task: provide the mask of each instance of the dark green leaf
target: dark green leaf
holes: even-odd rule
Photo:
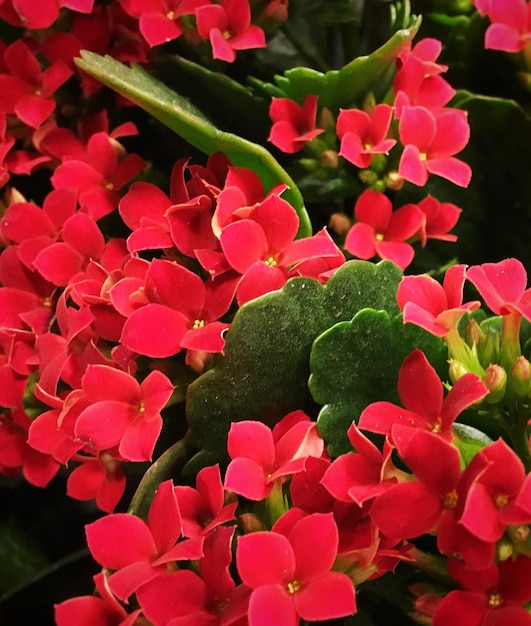
[[[226,439],[231,422],[247,419],[260,420],[272,425],[289,411],[310,406],[311,397],[307,386],[311,345],[316,337],[339,321],[351,319],[356,312],[365,307],[389,310],[392,315],[397,315],[396,290],[402,272],[394,265],[387,261],[375,265],[364,261],[352,261],[340,268],[324,287],[313,279],[299,278],[290,280],[281,291],[271,293],[246,304],[237,313],[227,336],[225,355],[216,366],[191,384],[188,391],[187,417],[191,432],[191,443],[202,450],[186,468],[195,470],[200,466],[226,459]],[[373,355],[364,355],[369,360]]]
[[[398,371],[405,357],[415,348],[422,349],[431,363],[443,377],[447,371],[447,350],[443,340],[432,335],[417,326],[403,323],[401,314],[393,316],[386,311],[366,309],[359,312],[351,321],[340,322],[325,332],[316,340],[312,349],[310,362],[311,372],[309,387],[315,400],[324,405],[319,414],[318,423],[320,432],[328,444],[330,455],[336,456],[351,449],[346,432],[353,420],[357,420],[365,407],[372,402],[384,400],[399,403],[397,388]]]

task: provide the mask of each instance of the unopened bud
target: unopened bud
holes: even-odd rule
[[[527,543],[531,532],[530,526],[526,524],[522,524],[518,526],[509,526],[507,529],[507,533],[513,543]]]
[[[399,191],[404,187],[405,181],[403,177],[399,175],[397,171],[391,171],[386,175],[385,179],[385,183],[387,188],[395,191]]]
[[[531,364],[528,359],[521,355],[516,360],[511,371],[512,383],[512,388],[519,396],[531,395],[531,387],[530,383],[531,373]]]
[[[238,516],[239,525],[245,534],[261,531],[265,530],[264,526],[262,522],[259,517],[252,513],[245,513]]]
[[[500,350],[500,333],[490,326],[485,329],[485,338],[479,346],[478,349],[478,355],[481,363],[485,366],[496,362],[497,364]]]
[[[478,346],[483,344],[485,340],[485,334],[476,320],[472,318],[470,318],[467,323],[465,330],[464,337],[466,342],[469,347]]]
[[[324,168],[331,169],[337,169],[339,162],[339,155],[337,151],[333,150],[325,150],[321,155],[321,163]]]
[[[494,404],[500,401],[505,394],[507,382],[507,372],[499,365],[493,364],[488,366],[485,371],[485,375],[483,378],[483,382],[489,390],[489,394],[484,400],[489,404]]]
[[[514,553],[514,547],[511,541],[503,537],[496,545],[496,552],[499,562],[505,561],[512,557]]]
[[[359,171],[359,178],[366,186],[371,187],[377,183],[379,177],[377,173],[368,169]]]
[[[452,358],[449,362],[449,374],[451,381],[455,384],[460,378],[466,374],[470,373],[463,363]]]
[[[352,222],[345,214],[339,213],[333,213],[330,217],[328,225],[330,229],[334,231],[337,235],[345,235],[349,231],[352,226]]]

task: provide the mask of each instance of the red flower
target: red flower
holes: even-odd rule
[[[451,623],[457,626],[506,626],[510,624],[516,626],[531,626],[531,615],[523,605],[531,601],[531,558],[519,554],[515,559],[510,558],[501,562],[497,565],[491,564],[482,570],[469,569],[453,564],[451,572],[465,590],[454,590],[444,597],[438,605],[433,618],[433,626],[446,626]]]
[[[310,621],[318,621],[347,616],[355,612],[356,608],[354,588],[350,579],[343,573],[330,571],[337,555],[338,533],[332,514],[315,513],[304,517],[295,523],[287,536],[273,531],[269,532],[261,531],[242,536],[238,541],[236,552],[237,569],[243,583],[252,590],[248,611],[249,625],[269,623],[278,626],[295,626],[300,618]]]
[[[429,195],[417,204],[425,216],[425,223],[418,233],[422,246],[425,247],[428,239],[455,242],[458,236],[447,233],[456,225],[462,210],[452,203],[442,203],[432,196]]]
[[[54,92],[74,73],[63,62],[56,62],[43,71],[33,52],[21,39],[9,45],[4,52],[4,60],[11,74],[0,74],[0,88],[2,95],[0,110],[4,111],[9,114],[15,114],[24,122],[34,128],[38,127],[52,114],[56,107],[56,103],[53,97]]]
[[[230,326],[217,320],[226,313],[233,299],[236,283],[236,276],[219,277],[205,284],[200,277],[182,266],[170,261],[154,259],[151,263],[145,277],[145,286],[141,292],[145,305],[138,308],[131,313],[124,325],[120,341],[130,350],[155,358],[166,358],[179,352],[184,348],[194,350],[202,350],[213,353],[222,351],[224,346],[223,332]],[[121,284],[117,283],[111,294]]]
[[[277,439],[275,437],[282,425],[282,420],[273,432],[262,422],[244,421],[233,423],[228,436],[228,452],[232,460],[227,469],[224,487],[255,501],[263,500],[273,489],[275,482],[302,470],[307,457],[312,456],[321,457],[325,444],[318,434],[315,423],[306,418],[297,422]],[[292,413],[285,417],[292,420]]]
[[[172,394],[173,386],[167,377],[158,370],[154,370],[140,383],[132,376],[120,370],[104,365],[89,365],[81,381],[82,390],[72,392],[72,399],[84,406],[75,422],[74,432],[77,439],[90,444],[98,450],[105,450],[118,445],[121,456],[130,461],[146,461],[151,459],[154,447],[162,426],[162,419],[160,412]]]
[[[485,263],[481,265],[471,267],[466,273],[466,277],[477,289],[487,305],[497,315],[506,315],[517,312],[531,321],[531,289],[527,289],[527,273],[522,263],[516,259],[510,258],[496,263]]]
[[[120,4],[127,13],[133,17],[139,18],[139,26],[141,34],[151,47],[166,43],[179,37],[182,33],[182,26],[180,22],[181,16],[194,13],[194,9],[205,4],[205,0],[120,0]]]
[[[202,542],[180,541],[181,533],[181,519],[172,481],[168,480],[160,485],[155,495],[145,522],[134,515],[122,513],[112,514],[99,519],[85,527],[88,545],[94,559],[102,566],[115,571],[109,578],[109,587],[116,596],[124,601],[141,586],[165,572],[167,564],[182,559],[198,559],[202,553]]]
[[[417,349],[407,356],[401,366],[398,378],[398,394],[406,409],[384,401],[371,403],[361,414],[358,427],[373,432],[392,436],[395,424],[424,429],[440,435],[446,440],[451,441],[453,423],[460,413],[490,393],[477,374],[468,373],[459,378],[446,397],[443,399],[443,385],[436,372],[427,360],[423,352]]]
[[[265,35],[263,30],[257,26],[251,24],[251,12],[248,0],[223,0],[222,5],[210,5],[206,4],[196,9],[197,30],[203,39],[209,39],[211,44],[214,58],[230,62],[234,62],[236,55],[235,51],[253,48],[262,48],[266,46]]]
[[[399,539],[411,539],[422,535],[434,529],[444,511],[455,507],[457,497],[456,492],[461,472],[459,451],[451,444],[432,433],[407,426],[395,425],[393,429],[393,440],[401,457],[416,477],[418,481],[406,481],[391,485],[375,499],[371,507],[370,514],[375,523],[385,535]],[[433,459],[438,459],[434,464]]]
[[[0,8],[0,16],[9,23],[30,30],[47,28],[55,22],[59,15],[60,8],[64,7],[74,11],[85,13],[90,13],[93,8],[94,0],[45,0],[37,4],[32,0],[7,0]]]
[[[531,5],[524,0],[490,0],[486,11],[491,22],[485,34],[485,48],[513,53],[521,51],[531,39]]]
[[[404,148],[399,164],[398,173],[406,180],[420,186],[425,185],[430,173],[443,177],[460,186],[467,187],[470,181],[472,173],[469,165],[453,156],[462,150],[468,143],[470,132],[466,117],[466,112],[455,109],[446,109],[436,114],[423,106],[404,106],[401,116],[399,127],[400,140]]]
[[[402,269],[408,266],[414,258],[414,248],[405,241],[413,236],[422,227],[424,220],[424,215],[418,207],[412,204],[406,205],[393,212],[391,201],[384,194],[370,190],[365,190],[359,197],[355,204],[354,211],[356,222],[347,234],[344,246],[346,250],[358,258],[367,260],[377,255],[384,259],[388,259],[392,261]]]
[[[316,127],[316,118],[318,97],[313,95],[307,95],[302,106],[287,98],[273,98],[269,110],[269,114],[273,122],[268,140],[285,153],[295,153],[302,149],[305,144],[324,131]]]
[[[107,582],[104,573],[98,573],[94,578],[96,590],[99,595],[75,597],[55,605],[55,619],[57,626],[70,626],[74,623],[78,626],[92,626],[96,623],[100,626],[133,626],[142,610],[135,610],[129,615],[108,589]]]
[[[341,110],[338,117],[336,131],[341,143],[339,154],[359,168],[369,168],[374,154],[388,154],[389,150],[396,144],[396,140],[387,138],[394,108],[385,104],[376,105],[369,113],[357,109]]]
[[[435,335],[443,337],[447,335],[451,329],[456,328],[458,321],[464,313],[473,311],[479,307],[481,303],[477,300],[462,304],[466,265],[454,265],[447,270],[442,285],[428,275],[408,276],[404,277],[398,287],[397,296],[398,305],[403,312],[404,322],[410,322],[415,324]]]
[[[249,590],[242,585],[236,586],[228,570],[232,562],[232,542],[235,528],[221,526],[207,536],[203,546],[203,555],[199,562],[199,574],[191,570],[181,570],[174,573],[160,576],[138,589],[137,597],[147,618],[156,626],[164,626],[181,623],[193,626],[243,626],[248,624],[246,618]]]
[[[198,472],[196,480],[196,488],[185,486],[176,486],[175,490],[182,518],[183,535],[191,538],[206,535],[221,524],[234,520],[234,514],[238,503],[236,497],[229,498],[222,484],[219,465],[204,468]]]

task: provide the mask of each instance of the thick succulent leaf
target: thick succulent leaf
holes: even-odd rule
[[[403,324],[402,315],[391,315],[386,311],[366,309],[356,314],[352,320],[338,323],[318,337],[313,346],[310,359],[311,373],[308,386],[316,402],[323,405],[318,418],[319,431],[326,441],[331,455],[336,456],[351,449],[346,433],[353,420],[357,420],[365,407],[372,402],[384,400],[400,404],[397,392],[398,371],[405,357],[415,348],[423,350],[431,363],[443,378],[447,377],[447,351],[444,341],[411,324]]]
[[[393,68],[396,58],[410,43],[420,27],[421,18],[413,17],[408,28],[404,28],[396,32],[386,43],[369,55],[357,57],[339,70],[332,70],[324,73],[307,67],[297,67],[287,70],[284,75],[275,77],[276,85],[261,84],[262,88],[271,95],[288,97],[302,104],[307,94],[319,95],[320,105],[336,110],[342,107],[349,107],[362,102],[368,93],[376,88],[382,90],[382,82]]]
[[[268,294],[244,305],[237,313],[226,338],[225,354],[213,368],[194,381],[188,388],[187,407],[187,418],[190,429],[190,442],[201,450],[185,468],[196,471],[201,466],[226,459],[226,439],[231,422],[247,419],[260,420],[271,426],[292,409],[308,408],[313,404],[307,385],[309,374],[309,357],[312,344],[316,337],[339,321],[349,320],[361,309],[367,307],[388,310],[393,317],[398,313],[396,290],[402,272],[387,260],[376,265],[365,261],[351,261],[340,268],[325,286],[310,278],[291,279],[282,290]]]
[[[109,56],[103,57],[90,51],[82,51],[82,59],[75,59],[78,67],[146,111],[178,134],[196,148],[209,155],[216,152],[223,152],[228,156],[234,165],[253,169],[260,177],[267,191],[282,181],[288,186],[283,196],[296,210],[300,218],[299,236],[309,236],[312,231],[310,221],[305,209],[302,196],[291,177],[264,147],[233,134],[220,130],[195,106],[181,95],[175,92],[137,65],[127,66]]]

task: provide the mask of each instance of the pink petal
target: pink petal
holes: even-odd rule
[[[309,583],[312,579],[318,578],[330,570],[337,556],[338,540],[338,529],[331,513],[315,513],[302,518],[295,524],[288,538],[290,542],[295,556],[296,564],[295,578],[303,584]],[[307,548],[311,545],[312,549]]]
[[[454,157],[440,157],[436,158],[430,158],[426,163],[426,169],[431,173],[446,179],[461,187],[468,187],[472,176],[472,169],[468,164]]]
[[[247,302],[263,295],[282,288],[288,280],[288,272],[283,267],[273,267],[263,262],[259,261],[253,264],[246,272],[239,282],[236,293],[237,297],[237,302],[240,307]]]
[[[356,612],[356,602],[354,586],[350,578],[345,574],[338,572],[330,572],[315,580],[310,582],[299,592],[294,595],[295,606],[298,613],[302,619],[310,621],[317,621],[330,620],[342,617],[346,617]]]
[[[48,246],[39,253],[34,261],[34,265],[38,272],[47,280],[57,286],[66,286],[74,275],[82,270],[85,259],[80,253],[67,243],[59,242]]]
[[[149,304],[135,311],[125,322],[120,341],[133,352],[154,358],[164,358],[172,356],[181,351],[180,343],[188,329],[188,321],[182,314],[166,306],[155,304]]]
[[[94,559],[101,565],[114,570],[118,570],[130,564],[151,559],[156,553],[156,547],[151,533],[146,524],[138,517],[124,513],[109,515],[99,519],[92,523],[85,526],[88,546]]]
[[[389,435],[393,424],[401,424],[413,427],[424,428],[426,424],[426,420],[423,416],[385,401],[380,401],[369,404],[363,411],[360,417],[358,424],[361,429],[380,434]]]
[[[160,370],[152,370],[142,382],[140,386],[146,419],[160,412],[169,400],[174,389],[172,382]]]
[[[443,400],[443,389],[442,382],[422,351],[417,349],[410,353],[404,360],[399,371],[398,382],[398,394],[405,407],[423,417],[427,420],[435,423],[440,416]]]
[[[141,34],[151,47],[169,42],[177,38],[182,34],[182,30],[177,21],[170,19],[161,13],[145,13],[140,16],[139,25]]]
[[[124,431],[119,446],[119,452],[126,460],[140,462],[152,460],[153,451],[162,427],[162,417],[159,415],[147,420],[140,417],[131,422]]]
[[[263,500],[271,491],[272,485],[267,483],[264,469],[254,460],[242,457],[237,457],[231,461],[227,469],[225,477],[225,487],[249,499],[257,502]]]
[[[367,260],[376,255],[375,242],[375,232],[373,227],[363,222],[359,222],[354,224],[347,234],[344,245],[344,248],[354,256],[360,259]]]
[[[265,234],[261,226],[253,220],[245,219],[237,222],[233,222],[223,229],[220,236],[220,241],[223,252],[230,266],[243,275],[255,261],[266,260],[269,247]]]
[[[398,171],[400,176],[406,180],[418,186],[424,186],[428,179],[428,174],[425,163],[420,157],[420,152],[418,148],[411,144],[407,144],[404,149],[400,159]]]
[[[376,253],[383,259],[387,259],[393,262],[403,270],[412,262],[414,255],[414,248],[409,244],[401,242],[382,240],[384,241],[376,241],[375,244]]]
[[[92,403],[103,401],[112,400],[132,405],[138,407],[140,406],[141,397],[140,386],[135,377],[119,369],[103,365],[94,364],[88,366],[82,379],[82,385],[86,398]]]
[[[282,585],[294,579],[296,565],[294,553],[290,543],[286,537],[276,532],[260,531],[241,536],[238,540],[236,550],[236,560],[238,572],[244,584],[253,589],[273,584]],[[256,563],[260,563],[260,567],[256,567]]]
[[[204,351],[210,353],[222,353],[225,345],[224,336],[230,325],[220,322],[211,322],[204,326],[188,330],[181,340],[180,345],[182,349],[197,350]]]
[[[273,623],[276,626],[298,626],[300,621],[295,608],[294,601],[282,585],[265,585],[257,588],[253,591],[249,602],[248,615],[250,622],[255,626],[271,626]]]
[[[138,414],[137,409],[124,403],[113,401],[102,401],[90,405],[79,415],[76,421],[74,430],[76,438],[85,443],[93,446],[98,450],[104,450],[113,447],[119,443],[126,429]]]
[[[166,480],[160,484],[156,492],[150,507],[147,520],[148,526],[156,543],[158,553],[163,554],[175,545],[181,534],[181,517],[174,489],[172,480]]]

